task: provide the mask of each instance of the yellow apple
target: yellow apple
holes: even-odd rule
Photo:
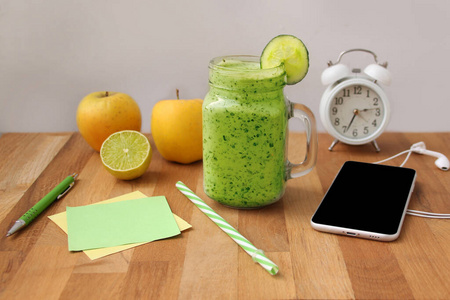
[[[76,117],[78,128],[81,134],[86,141],[94,150],[99,151],[104,141],[113,133],[124,130],[130,130],[141,131],[141,113],[138,105],[133,98],[126,94],[115,92],[101,92],[92,93],[83,98],[78,107]]]
[[[199,99],[190,99],[188,100],[175,99],[171,100],[164,100],[157,102],[153,108],[151,118],[151,132],[158,152],[167,160],[184,164],[188,164],[202,159],[202,106],[203,100]],[[177,89],[177,99],[178,97],[178,91]]]

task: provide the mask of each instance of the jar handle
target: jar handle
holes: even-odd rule
[[[286,178],[287,180],[305,175],[311,171],[314,167],[316,163],[317,159],[318,145],[318,140],[316,127],[316,123],[314,115],[310,109],[306,106],[302,104],[290,102],[291,101],[287,100],[289,110],[288,119],[293,118],[297,118],[301,120],[304,124],[306,131],[307,142],[306,147],[306,152],[304,161],[300,163],[296,164],[292,163],[287,159],[286,172]]]

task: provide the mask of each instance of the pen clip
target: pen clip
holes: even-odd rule
[[[60,199],[73,187],[74,183],[73,181],[61,194],[56,197],[56,200],[59,200]]]

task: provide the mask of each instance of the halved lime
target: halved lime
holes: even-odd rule
[[[105,167],[111,174],[120,179],[129,180],[137,178],[143,175],[146,171],[150,163],[152,155],[152,150],[149,141],[145,135],[137,131],[129,130],[124,130],[112,134],[104,141],[100,150],[100,154],[102,162]]]
[[[292,85],[302,80],[307,74],[309,66],[309,53],[306,47],[302,41],[296,37],[291,35],[279,35],[271,40],[266,46],[263,51],[260,59],[261,61],[261,67],[262,69],[277,67],[284,64],[287,76],[287,84]]]

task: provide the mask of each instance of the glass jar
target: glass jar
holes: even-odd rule
[[[279,200],[284,194],[287,180],[307,174],[315,165],[317,153],[317,136],[314,116],[306,106],[290,102],[284,95],[283,89],[286,84],[286,73],[283,66],[267,69],[260,69],[259,57],[251,56],[228,56],[214,58],[209,65],[209,79],[210,89],[204,100],[203,107],[203,155],[204,191],[211,198],[227,206],[238,208],[256,208],[266,206]],[[300,118],[304,122],[307,133],[307,148],[305,160],[299,164],[293,164],[287,160],[288,120],[292,117]]]

